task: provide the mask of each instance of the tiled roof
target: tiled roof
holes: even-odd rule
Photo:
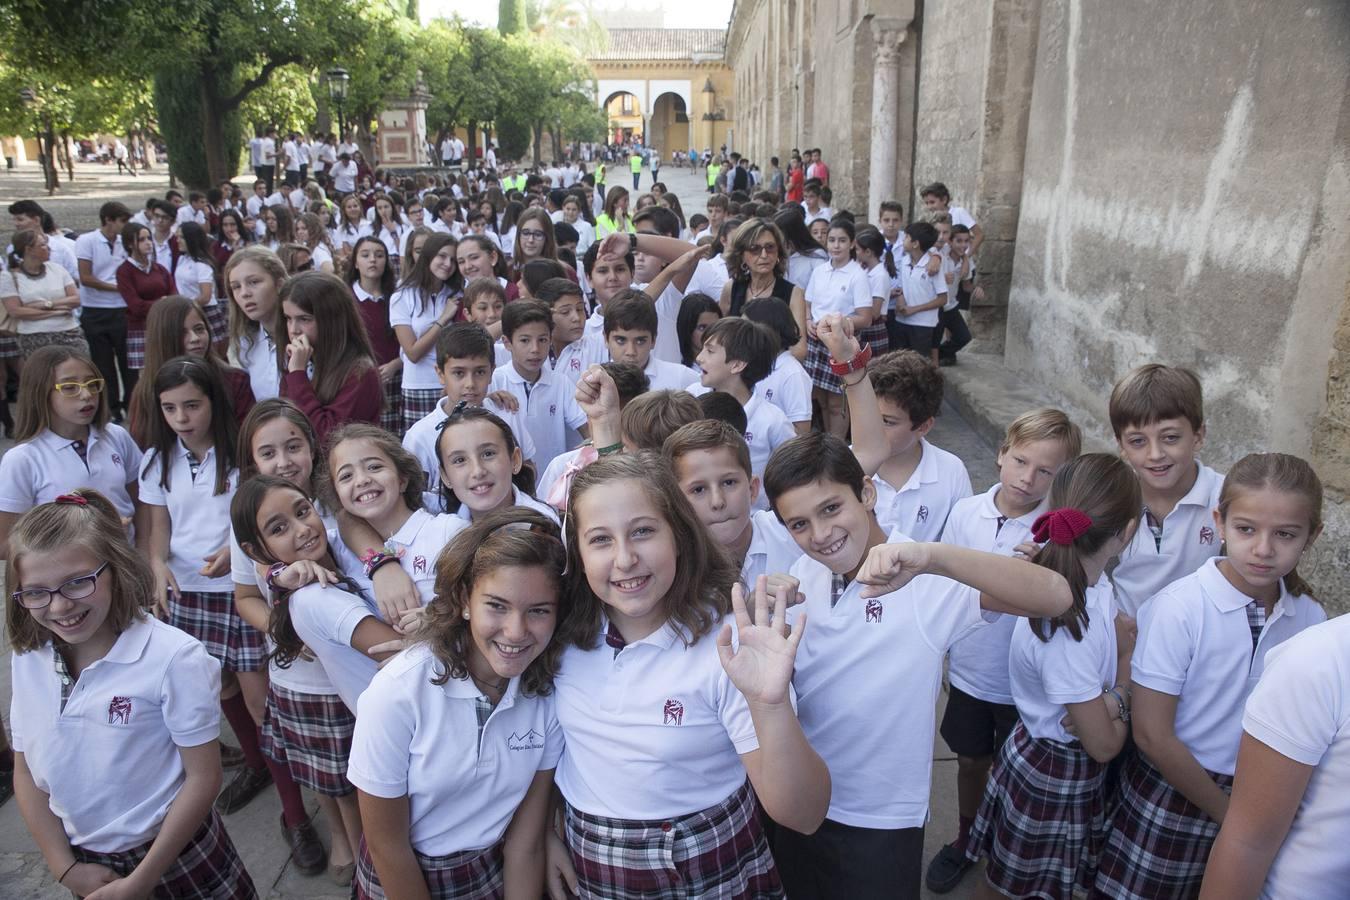
[[[722,56],[724,50],[726,31],[721,29],[611,28],[608,32],[610,46],[589,58],[600,61],[641,60],[670,60],[691,59],[695,54],[702,55]]]

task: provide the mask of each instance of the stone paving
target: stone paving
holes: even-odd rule
[[[292,869],[278,827],[281,806],[269,788],[243,810],[226,818],[227,827],[262,897],[271,900],[343,900],[349,892],[332,884],[324,875],[306,879]],[[61,226],[84,230],[97,226],[97,207],[108,200],[120,200],[134,209],[153,193],[161,195],[168,186],[167,176],[116,177],[115,168],[82,163],[76,167],[77,179],[54,198],[45,197],[39,169],[31,164],[12,172],[0,172],[0,195],[7,204],[19,198],[35,198],[51,211]],[[11,801],[0,807],[0,896],[9,900],[68,900],[70,893],[55,884],[20,817],[17,804]],[[977,492],[986,488],[997,478],[994,448],[953,408],[946,404],[929,438],[965,461]],[[925,862],[956,832],[955,757],[939,737],[935,737],[931,818],[925,837]],[[703,211],[704,175],[667,167],[661,169],[661,180],[680,197],[686,216]],[[11,684],[8,643],[0,649],[0,709],[8,719]],[[944,896],[960,900],[972,897],[979,872],[969,873],[956,891]],[[630,173],[616,168],[611,183],[631,187]],[[327,844],[327,823],[319,816],[318,829]],[[651,185],[650,171],[644,169],[642,187]],[[0,453],[12,444],[0,440]],[[940,697],[937,712],[940,717],[944,697]],[[0,235],[7,235],[8,228],[0,224]],[[227,740],[234,741],[224,722]],[[318,804],[309,797],[311,812]],[[924,890],[924,898],[936,896]]]

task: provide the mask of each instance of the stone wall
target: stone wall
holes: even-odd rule
[[[1346,90],[1350,83],[1350,7],[1339,0],[1305,3],[1277,16],[1262,2],[1122,3],[1046,0],[1041,4],[1006,335],[1006,364],[1050,396],[1102,418],[1113,380],[1136,364],[1155,360],[1194,368],[1205,383],[1208,437],[1203,457],[1221,469],[1254,450],[1282,450],[1312,459],[1328,489],[1327,529],[1309,572],[1338,611],[1350,600],[1350,507],[1350,312],[1346,305],[1350,273],[1350,142]]]

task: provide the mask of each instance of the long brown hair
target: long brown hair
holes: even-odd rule
[[[148,564],[129,543],[119,514],[111,502],[98,491],[83,488],[70,492],[85,502],[50,502],[33,507],[15,523],[9,537],[9,555],[6,583],[11,591],[19,590],[22,581],[18,569],[29,554],[52,555],[77,546],[107,564],[111,601],[107,620],[115,633],[120,634],[134,621],[143,617],[153,602],[153,578]],[[12,648],[16,654],[38,649],[50,640],[57,646],[64,646],[64,641],[39,624],[29,611],[10,599],[6,606],[6,625]]]
[[[51,398],[55,389],[57,368],[64,362],[73,359],[85,364],[94,379],[102,375],[86,352],[64,345],[50,345],[38,349],[29,355],[22,368],[17,400],[17,420],[13,438],[16,443],[24,443],[51,428]],[[107,393],[112,386],[105,384],[104,390],[97,397],[98,409],[91,424],[92,428],[103,429],[109,421]]]
[[[520,231],[528,222],[533,221],[539,225],[539,229],[544,233],[544,245],[536,259],[557,259],[557,247],[553,227],[553,223],[548,213],[540,207],[531,207],[523,211],[516,223],[516,233],[512,268],[521,269],[526,261],[521,248]]]
[[[475,583],[502,567],[542,568],[550,574],[558,600],[557,619],[559,629],[564,618],[567,594],[561,590],[566,555],[557,525],[545,515],[525,507],[512,507],[492,512],[457,534],[440,554],[436,562],[435,597],[426,607],[415,639],[426,642],[439,664],[434,684],[445,684],[450,678],[463,679],[469,674],[468,663],[471,643],[470,626],[465,616]],[[520,676],[523,693],[542,695],[550,694],[563,649],[556,636]]]
[[[144,364],[133,393],[129,429],[133,437],[143,447],[149,439],[152,419],[158,415],[158,405],[153,394],[153,385],[156,373],[168,360],[184,355],[183,334],[189,315],[195,313],[208,330],[207,350],[203,358],[209,364],[218,368],[223,376],[229,367],[219,356],[209,334],[209,325],[205,313],[192,299],[179,295],[170,295],[154,303],[146,319]]]
[[[315,317],[318,330],[312,358],[314,369],[314,390],[322,404],[330,403],[352,375],[375,367],[374,355],[364,323],[358,312],[355,299],[348,287],[336,275],[320,272],[306,272],[288,279],[281,288],[279,304],[289,302]],[[284,370],[286,348],[278,341],[278,366]]]
[[[278,296],[273,320],[268,331],[280,342],[285,330],[280,327],[281,317],[280,291],[287,278],[285,265],[276,254],[266,247],[259,245],[251,245],[234,251],[226,264],[223,274],[224,290],[228,303],[228,336],[230,348],[237,358],[242,352],[241,342],[246,338],[251,342],[259,340],[259,332],[262,326],[246,317],[234,298],[230,285],[231,274],[239,266],[246,263],[254,264],[273,280]]]
[[[309,419],[295,403],[287,398],[276,397],[264,400],[254,405],[239,426],[238,443],[236,458],[240,472],[240,481],[246,480],[260,474],[252,452],[252,442],[258,431],[274,420],[283,419],[293,425],[305,438],[310,446],[312,463],[309,486],[312,492],[315,479],[321,467],[318,439]]]
[[[724,551],[715,543],[678,486],[671,468],[656,451],[642,451],[603,458],[578,473],[570,489],[566,530],[568,593],[573,603],[559,629],[561,641],[586,649],[593,647],[600,634],[602,602],[592,590],[583,567],[577,508],[579,501],[592,488],[617,481],[630,481],[645,492],[672,530],[678,555],[675,578],[662,602],[663,612],[679,629],[687,646],[711,632],[730,609],[730,590],[739,573]]]
[[[1048,509],[1071,508],[1080,510],[1092,520],[1089,528],[1067,545],[1047,541],[1031,561],[1065,576],[1073,595],[1073,604],[1065,613],[1052,619],[1036,618],[1030,620],[1033,632],[1041,641],[1048,641],[1059,628],[1065,628],[1076,642],[1082,639],[1084,629],[1090,622],[1086,606],[1087,579],[1082,560],[1096,553],[1112,538],[1120,534],[1140,517],[1143,504],[1138,478],[1130,467],[1117,456],[1091,452],[1068,462],[1057,472],[1048,496]]]
[[[1323,489],[1319,478],[1311,466],[1301,458],[1283,453],[1254,453],[1244,457],[1233,466],[1225,477],[1217,508],[1219,517],[1226,521],[1228,512],[1233,500],[1244,492],[1265,489],[1298,495],[1306,499],[1309,505],[1309,542],[1323,526]],[[1315,599],[1312,587],[1297,574],[1296,567],[1283,576],[1284,585],[1291,595],[1304,595]]]

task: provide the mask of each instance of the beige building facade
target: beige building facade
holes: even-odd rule
[[[1115,380],[1135,365],[1155,361],[1194,368],[1207,390],[1205,461],[1223,470],[1249,451],[1285,451],[1312,461],[1326,486],[1326,530],[1305,568],[1334,611],[1350,609],[1350,52],[1350,7],[1341,0],[1308,0],[1287,14],[1269,15],[1269,5],[1235,0],[1121,3],[1091,0],[737,0],[726,44],[745,132],[742,146],[756,162],[797,148],[820,147],[831,168],[836,205],[871,215],[882,198],[898,198],[911,211],[920,185],[940,179],[982,224],[987,238],[978,262],[987,302],[971,312],[978,350],[996,358],[1002,378],[1074,413],[1099,441],[1106,441],[1106,399]]]

